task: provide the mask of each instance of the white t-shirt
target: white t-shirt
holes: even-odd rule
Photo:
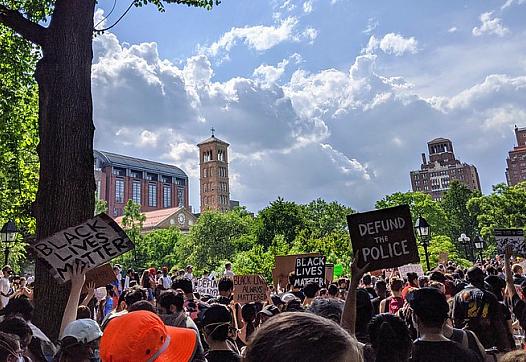
[[[161,276],[159,279],[158,284],[163,286],[164,289],[168,289],[170,288],[172,283],[172,278],[171,280],[170,276]]]
[[[225,270],[224,272],[224,276],[228,277],[229,278],[233,278],[234,274],[231,270]]]
[[[6,295],[9,293],[10,289],[10,283],[8,278],[3,277],[1,278],[0,279],[0,291],[1,293]],[[0,295],[0,300],[2,304],[1,308],[5,308],[9,301],[9,297],[5,297],[4,295]]]

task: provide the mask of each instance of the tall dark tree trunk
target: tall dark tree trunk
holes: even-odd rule
[[[42,239],[60,230],[82,222],[93,215],[95,186],[93,170],[93,141],[94,129],[92,115],[91,76],[93,23],[95,0],[56,0],[51,22],[45,33],[45,38],[42,45],[43,57],[37,64],[36,77],[39,88],[39,125],[40,143],[38,147],[40,162],[40,175],[38,192],[34,210],[37,223],[37,239]],[[37,259],[36,270],[34,323],[38,326],[52,339],[58,338],[59,329],[69,291],[68,285],[59,285],[48,272],[44,263]]]

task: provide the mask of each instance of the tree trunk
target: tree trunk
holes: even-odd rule
[[[93,141],[94,129],[92,115],[91,76],[93,22],[95,0],[56,0],[53,15],[42,46],[43,58],[37,63],[36,76],[39,88],[39,127],[40,143],[38,147],[40,162],[40,172],[39,185],[34,211],[37,223],[37,239],[42,239],[60,230],[82,222],[93,215],[95,185],[93,169]],[[61,321],[69,291],[69,285],[59,285],[48,272],[44,263],[37,259],[36,268],[34,323],[39,327],[53,340],[58,338]]]

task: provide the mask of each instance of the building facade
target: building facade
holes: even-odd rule
[[[440,200],[449,187],[449,183],[455,179],[463,183],[469,188],[473,190],[481,190],[480,182],[477,170],[475,166],[460,162],[455,157],[452,142],[448,139],[442,138],[438,138],[428,142],[429,161],[427,161],[425,153],[422,153],[422,162],[420,170],[410,171],[411,182],[413,191],[419,191],[431,195],[434,200]]]
[[[228,150],[229,144],[219,139],[212,133],[212,136],[197,145],[199,149],[200,169],[200,202],[201,212],[208,210],[213,210],[226,211],[231,208],[230,203],[229,173],[228,168]]]
[[[519,128],[515,125],[515,133],[517,144],[513,149],[514,150],[509,151],[507,160],[506,177],[508,185],[511,186],[518,184],[519,182],[526,181],[526,128]]]
[[[141,211],[146,212],[177,207],[182,207],[189,210],[189,200],[188,177],[185,172],[175,166],[131,157],[108,152],[94,150],[94,168],[98,199],[108,201],[108,214],[113,217],[122,216],[124,206],[130,199],[141,206]]]

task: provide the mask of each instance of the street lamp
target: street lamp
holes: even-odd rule
[[[485,243],[484,239],[480,236],[476,236],[474,241],[475,249],[479,251],[480,256],[480,260],[482,263],[483,259],[483,255],[482,252],[484,248],[485,244]]]
[[[460,243],[464,246],[464,248],[466,259],[470,260],[469,259],[468,247],[470,244],[471,239],[464,233],[463,232],[457,240]]]
[[[4,266],[8,264],[9,251],[14,245],[16,241],[16,236],[18,232],[15,223],[10,219],[7,223],[5,223],[0,231],[0,238],[5,247],[5,262]]]
[[[426,260],[426,264],[428,272],[430,269],[429,256],[428,252],[428,248],[430,240],[430,226],[426,220],[422,217],[420,216],[417,220],[414,227],[416,232],[419,237],[424,249]]]

